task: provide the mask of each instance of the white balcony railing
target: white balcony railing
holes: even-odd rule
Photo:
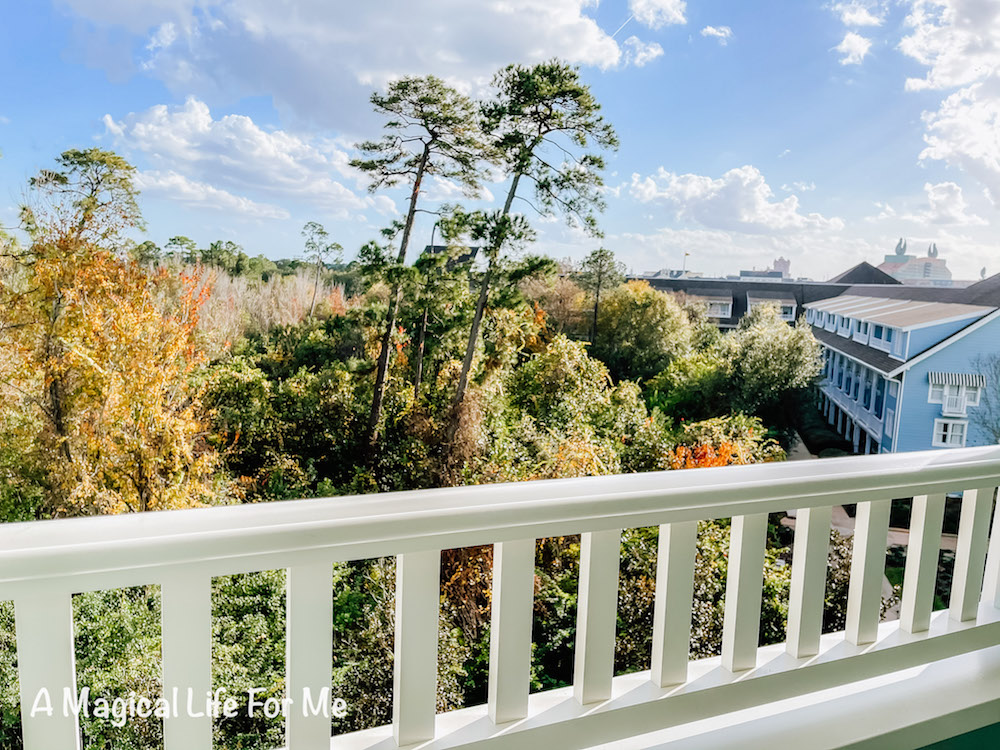
[[[319,692],[331,681],[331,562],[397,555],[393,726],[333,738],[333,747],[390,747],[428,741],[427,748],[580,748],[612,743],[614,747],[774,747],[760,739],[770,731],[788,747],[917,747],[1000,719],[1000,521],[991,519],[995,489],[1000,481],[1000,447],[991,447],[447,489],[0,526],[0,600],[14,599],[25,750],[71,750],[80,746],[77,718],[59,713],[29,715],[27,708],[42,686],[55,695],[76,687],[71,597],[76,592],[149,584],[162,586],[162,689],[203,692],[211,686],[211,577],[258,570],[288,569],[286,693]],[[434,716],[440,550],[480,544],[495,544],[488,704]],[[575,675],[573,688],[528,696],[535,538],[582,533]],[[612,677],[621,528],[660,525],[651,672]],[[722,656],[688,663],[697,520],[732,516]],[[797,508],[786,644],[757,648],[767,513]],[[846,631],[820,635],[832,505],[858,502]],[[891,498],[915,497],[899,621],[880,623],[880,596]],[[949,610],[931,613],[945,493],[964,491]],[[165,750],[210,750],[212,718],[183,715],[164,719]],[[292,712],[285,725],[290,750],[325,749],[331,745],[329,718]]]

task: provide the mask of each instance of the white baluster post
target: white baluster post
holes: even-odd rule
[[[393,711],[393,733],[397,745],[404,746],[433,739],[435,731],[438,624],[440,605],[440,551],[433,551],[400,554],[396,559],[395,639],[394,650]]]
[[[621,529],[583,533],[581,537],[581,550],[574,680],[574,696],[582,705],[611,698],[617,614],[617,606]]]
[[[725,668],[734,672],[756,667],[763,578],[763,570],[767,525],[767,513],[732,517],[728,562],[722,649],[722,663]]]
[[[490,661],[488,683],[488,712],[491,719],[498,724],[521,719],[527,716],[530,675],[535,549],[535,539],[529,539],[494,544],[493,562],[490,645]]]
[[[25,750],[80,750],[81,744],[78,717],[72,711],[64,713],[64,692],[68,691],[75,700],[78,695],[76,683],[72,599],[70,593],[54,592],[37,592],[15,600],[15,623],[20,692],[23,741]]]
[[[962,505],[949,610],[949,618],[960,622],[976,618],[979,607],[984,577],[990,519],[996,487],[988,487],[966,490],[963,494]]]
[[[846,640],[857,645],[873,642],[877,636],[881,610],[881,593],[886,557],[890,500],[860,502],[857,507],[846,620]]]
[[[651,665],[651,680],[659,687],[686,682],[689,657],[694,571],[698,521],[690,521],[660,525],[657,565]]]
[[[989,603],[995,608],[1000,608],[1000,507],[997,507],[994,512],[984,579],[984,588],[982,596],[983,600]]]
[[[913,633],[926,631],[929,627],[936,581],[945,501],[944,493],[928,496],[918,496],[913,498],[900,613],[900,625],[903,630]]]
[[[205,575],[191,574],[175,574],[161,586],[162,662],[163,689],[164,697],[177,712],[164,719],[164,750],[212,750],[212,716],[206,711],[208,695],[211,691],[212,654],[211,649],[211,578]]]
[[[827,564],[832,514],[832,506],[821,506],[798,510],[794,538],[786,645],[787,652],[797,658],[812,656],[818,653],[822,628],[823,606],[825,596]]]
[[[291,567],[287,572],[286,661],[287,678],[286,697],[291,699],[286,724],[286,742],[290,750],[329,750],[331,732],[332,632],[332,565],[328,562]]]

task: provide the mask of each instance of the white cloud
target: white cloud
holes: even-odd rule
[[[290,200],[315,206],[338,218],[346,218],[370,206],[385,212],[390,205],[367,196],[360,197],[332,177],[336,174],[356,180],[357,176],[348,165],[349,156],[331,142],[307,139],[281,130],[263,130],[247,116],[229,115],[214,120],[207,105],[192,96],[181,106],[170,108],[160,104],[140,113],[133,113],[118,122],[105,114],[104,122],[108,133],[126,150],[139,152],[164,175],[176,174],[196,183],[211,185],[221,190],[263,196],[269,201]]]
[[[817,185],[813,182],[796,181],[789,184],[782,184],[781,189],[786,192],[807,192],[814,191]]]
[[[839,62],[842,65],[860,64],[869,52],[872,44],[870,40],[854,32],[847,32],[841,42],[833,49],[843,55]]]
[[[289,212],[277,206],[256,202],[202,182],[191,180],[173,171],[154,171],[138,172],[135,181],[136,187],[142,192],[159,196],[198,208],[207,208],[232,212],[257,218],[286,219],[290,216]]]
[[[720,179],[692,174],[679,175],[660,168],[655,176],[640,177],[637,173],[632,176],[630,191],[632,197],[643,203],[656,202],[675,210],[677,218],[691,220],[711,229],[735,230],[746,233],[776,233],[792,231],[842,229],[843,221],[838,218],[827,218],[817,213],[803,214],[799,212],[798,198],[793,195],[777,201],[761,173],[754,166],[748,165],[727,171]]]
[[[782,152],[778,154],[778,158],[783,158],[788,155],[792,153],[790,148],[785,148]]]
[[[843,24],[850,27],[871,26],[881,26],[884,20],[884,9],[877,3],[864,3],[857,0],[851,2],[834,4],[832,8],[839,16]]]
[[[513,61],[532,63],[555,57],[577,64],[607,69],[620,65],[624,50],[592,17],[594,0],[501,0],[485,3],[451,0],[390,0],[383,2],[335,3],[328,0],[299,0],[293,4],[263,0],[156,0],[144,4],[128,0],[62,0],[63,4],[90,22],[76,25],[75,35],[99,34],[122,28],[140,36],[138,66],[165,83],[176,96],[194,95],[205,102],[230,104],[246,96],[272,96],[282,115],[293,114],[299,121],[351,132],[370,131],[372,115],[367,100],[372,90],[401,75],[433,73],[471,92],[486,86],[496,69]],[[683,22],[684,3],[677,0],[632,0],[630,7],[637,20],[651,27]]]
[[[683,261],[683,252],[690,253],[686,263],[688,269],[706,274],[723,276],[737,273],[742,269],[765,266],[780,255],[792,261],[791,272],[793,277],[806,277],[818,280],[826,279],[864,260],[880,259],[886,252],[884,246],[889,240],[849,237],[840,232],[801,232],[777,235],[743,234],[738,232],[703,229],[679,229],[664,227],[648,233],[631,232],[608,238],[608,247],[614,247],[621,257],[627,253],[638,271],[653,271],[667,267],[679,268]]]
[[[626,48],[625,59],[626,64],[632,64],[638,67],[643,67],[648,63],[664,54],[664,51],[661,45],[655,42],[644,43],[635,36],[631,36],[623,42]]]
[[[715,26],[706,26],[700,32],[702,36],[709,37],[713,37],[717,39],[721,45],[725,46],[732,37],[733,36],[731,28],[727,26],[713,27]]]
[[[927,129],[924,139],[927,145],[920,155],[921,160],[940,160],[963,169],[986,187],[995,206],[1000,207],[1000,78],[995,77],[986,81],[973,84],[947,97],[936,112],[923,113]]]
[[[953,182],[943,182],[937,184],[925,183],[924,188],[928,203],[926,210],[918,215],[918,219],[924,223],[937,224],[982,225],[987,223],[984,219],[968,212],[968,207],[963,195],[961,187]]]
[[[430,179],[422,190],[423,197],[432,202],[460,201],[466,198],[462,186],[453,181],[434,175]],[[478,199],[486,201],[494,201],[494,194],[484,185],[480,188]]]
[[[957,226],[966,228],[989,225],[986,220],[970,211],[961,187],[954,182],[949,181],[935,184],[928,182],[923,185],[925,201],[914,210],[904,213],[899,212],[887,203],[878,202],[874,204],[879,210],[878,214],[867,218],[868,223],[891,220],[895,226],[902,220],[925,226]]]
[[[629,0],[629,9],[637,21],[653,29],[657,29],[665,25],[680,24],[686,24],[685,14],[686,4],[685,0]]]
[[[969,84],[1000,72],[1000,4],[989,0],[913,0],[911,11],[905,22],[913,31],[899,43],[899,49],[929,69],[924,78],[909,78],[906,82],[907,90],[946,89]]]
[[[7,117],[2,115],[0,115],[0,125],[5,125],[10,124],[11,120]]]

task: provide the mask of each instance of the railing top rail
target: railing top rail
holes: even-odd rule
[[[997,485],[1000,480],[1000,446],[982,447],[676,471],[460,487],[248,505],[0,525],[0,598],[11,585],[118,571],[208,565],[214,575],[289,565],[303,555],[341,560],[527,538],[846,503]]]

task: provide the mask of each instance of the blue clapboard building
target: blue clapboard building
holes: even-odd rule
[[[1000,277],[993,277],[964,289],[923,289],[901,286],[847,290],[845,294],[804,304],[806,319],[823,348],[824,366],[820,386],[822,411],[834,428],[853,443],[858,453],[900,452],[940,448],[985,445],[995,441],[975,419],[988,388],[995,392],[1000,384],[989,381],[990,376],[978,356],[1000,355]]]

